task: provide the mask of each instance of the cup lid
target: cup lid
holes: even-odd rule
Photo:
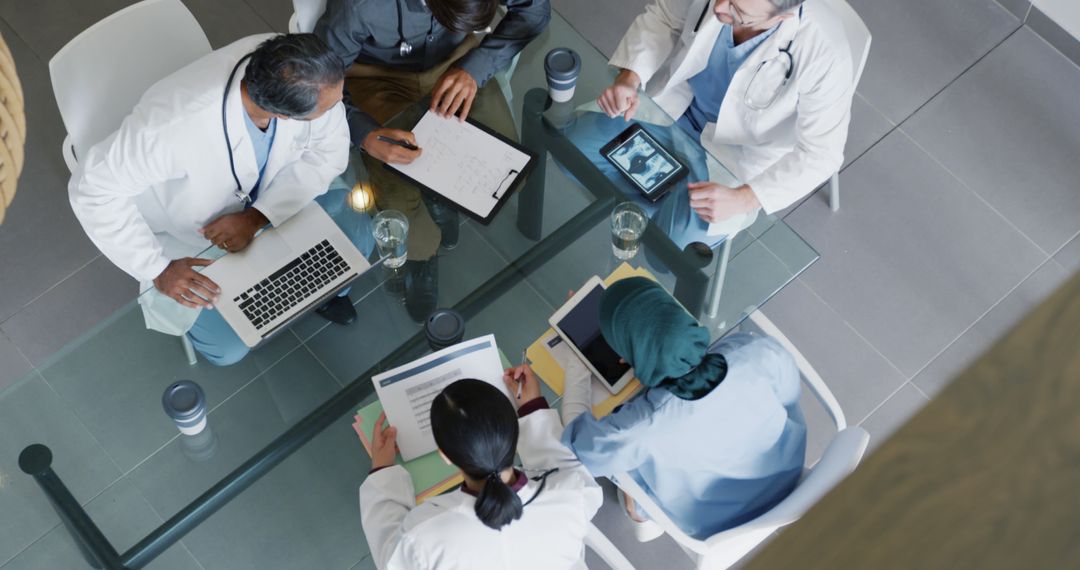
[[[567,80],[576,78],[580,72],[581,68],[581,61],[580,57],[574,50],[567,48],[555,48],[548,52],[545,58],[545,70],[548,76],[557,80]]]
[[[458,312],[448,309],[438,309],[429,316],[425,323],[425,333],[429,342],[441,345],[449,345],[458,342],[463,338],[465,330],[465,320]]]
[[[162,397],[163,408],[168,416],[173,419],[185,419],[193,417],[204,411],[206,403],[204,393],[200,386],[191,380],[180,380],[167,387]]]

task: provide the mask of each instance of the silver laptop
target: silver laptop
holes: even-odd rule
[[[319,205],[312,203],[278,227],[263,230],[244,251],[227,255],[216,261],[202,272],[221,286],[221,294],[215,307],[247,346],[255,347],[310,310],[323,304],[369,268],[370,264]]]

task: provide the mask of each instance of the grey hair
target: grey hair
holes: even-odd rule
[[[785,12],[798,7],[803,4],[806,0],[770,0],[775,7],[777,13]]]

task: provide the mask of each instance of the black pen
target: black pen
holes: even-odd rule
[[[377,140],[400,146],[409,150],[414,151],[419,150],[419,147],[412,144],[407,141],[393,138],[381,135],[377,135]]]

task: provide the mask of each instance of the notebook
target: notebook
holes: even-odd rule
[[[422,155],[410,164],[388,164],[387,168],[426,190],[440,196],[483,224],[488,224],[510,195],[518,182],[522,181],[537,161],[533,153],[472,119],[462,122],[455,117],[443,118],[429,109],[412,130],[418,146],[422,148]]]

